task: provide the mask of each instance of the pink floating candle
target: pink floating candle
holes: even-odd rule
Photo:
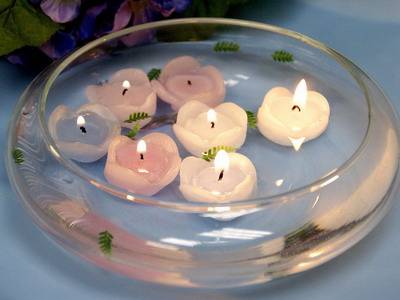
[[[161,133],[151,133],[137,142],[125,136],[119,136],[113,139],[109,147],[107,160],[104,172],[105,177],[110,183],[123,188],[131,192],[146,195],[154,195],[174,180],[179,171],[181,160],[176,144],[169,136]]]
[[[86,95],[90,102],[100,103],[108,107],[116,116],[121,122],[127,119],[132,112],[145,112],[152,116],[156,110],[156,94],[154,92],[146,74],[140,69],[129,68],[127,69],[122,69],[114,74],[109,81],[101,85],[89,85],[86,90]],[[151,119],[148,119],[140,121],[141,126],[145,125]],[[123,123],[123,126],[130,128],[135,124]]]
[[[155,91],[160,98],[171,105],[172,109],[177,110],[188,101],[195,100],[202,102],[210,106],[214,106],[222,102],[225,96],[225,88],[223,76],[219,70],[212,65],[202,66],[195,58],[188,56],[182,56],[174,59],[167,64],[163,69],[158,79],[151,82]]]

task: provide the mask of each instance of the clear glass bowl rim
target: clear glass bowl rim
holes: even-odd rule
[[[78,49],[60,62],[57,62],[49,67],[54,69],[48,77],[39,101],[39,122],[45,144],[53,155],[65,168],[85,181],[106,192],[126,200],[141,204],[187,212],[197,213],[226,211],[227,208],[234,210],[248,209],[276,204],[283,200],[288,201],[312,191],[316,191],[336,180],[342,174],[355,163],[367,144],[371,123],[371,99],[363,87],[363,80],[359,74],[361,74],[370,80],[380,90],[375,81],[351,61],[335,50],[318,41],[291,30],[271,25],[253,21],[223,18],[183,18],[179,19],[165,20],[138,25],[115,32],[95,40]],[[236,202],[222,203],[179,202],[172,200],[164,201],[158,200],[154,197],[148,197],[133,194],[108,183],[95,180],[71,160],[65,157],[58,149],[48,130],[45,112],[47,97],[51,87],[58,76],[76,59],[83,54],[100,45],[109,41],[131,33],[162,28],[189,24],[202,25],[222,25],[242,27],[276,33],[298,40],[325,53],[336,61],[356,80],[364,94],[368,108],[368,122],[366,132],[359,146],[349,159],[336,169],[323,177],[309,184],[287,192],[266,197],[259,197]],[[395,110],[386,97],[380,101],[384,101],[391,107],[394,117],[395,127],[398,128],[399,121]]]

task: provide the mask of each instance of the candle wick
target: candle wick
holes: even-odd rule
[[[214,128],[215,126],[215,122],[211,122],[211,128]]]
[[[87,133],[86,128],[84,126],[80,126],[80,131],[81,129],[82,133]]]
[[[299,106],[298,105],[294,105],[292,108],[292,112],[293,111],[296,109],[298,109],[299,112],[301,112],[301,110]]]
[[[189,80],[187,81],[188,85],[192,85],[192,84],[191,80]]]
[[[140,153],[140,159],[143,160],[144,160],[144,156],[143,153]]]
[[[125,88],[122,93],[123,97],[125,94],[128,90],[129,89]]]
[[[221,181],[223,179],[224,171],[225,170],[222,170],[219,175],[218,181]]]

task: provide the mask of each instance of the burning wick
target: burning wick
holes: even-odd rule
[[[209,109],[211,110],[208,110],[207,114],[207,118],[208,122],[212,123],[211,124],[211,128],[214,128],[215,126],[215,124],[217,117],[216,111],[213,109]]]
[[[192,84],[191,80],[187,80],[188,85],[192,85]]]
[[[296,109],[300,112],[305,109],[307,100],[307,87],[306,83],[304,79],[302,79],[297,86],[294,93],[293,98],[293,102],[292,111],[296,110]]]
[[[125,94],[131,86],[130,82],[128,80],[124,80],[122,84],[122,86],[124,89],[122,93],[122,95],[126,95]]]
[[[139,140],[137,144],[137,151],[140,155],[140,159],[143,160],[144,158],[144,152],[145,154],[147,150],[147,146],[145,141],[143,140]]]
[[[229,158],[228,154],[225,150],[221,150],[217,152],[214,162],[214,167],[217,173],[219,173],[218,180],[219,181],[221,181],[222,180],[224,175],[224,171],[229,169]]]
[[[83,116],[78,116],[77,121],[77,125],[83,134],[87,133],[86,128],[84,127],[85,123],[85,120]]]

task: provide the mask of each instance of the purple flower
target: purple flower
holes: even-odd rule
[[[54,21],[58,23],[65,23],[70,21],[74,19],[78,16],[81,4],[81,0],[43,0],[40,5],[40,6],[44,13],[48,16]]]
[[[131,25],[136,25],[160,19],[162,17],[168,17],[175,12],[181,12],[186,9],[191,2],[191,0],[169,0],[165,1],[161,0],[141,0],[137,1],[129,0],[125,0],[120,6],[115,16],[112,31],[116,31]],[[152,31],[142,31],[144,32],[134,33],[126,36],[120,39],[125,45],[130,46],[134,45],[140,42],[146,41],[152,37],[153,33]]]
[[[62,31],[58,31],[51,37],[52,38],[40,47],[43,52],[48,56],[53,59],[57,59],[71,52],[76,46],[76,40],[74,36],[68,33]]]

